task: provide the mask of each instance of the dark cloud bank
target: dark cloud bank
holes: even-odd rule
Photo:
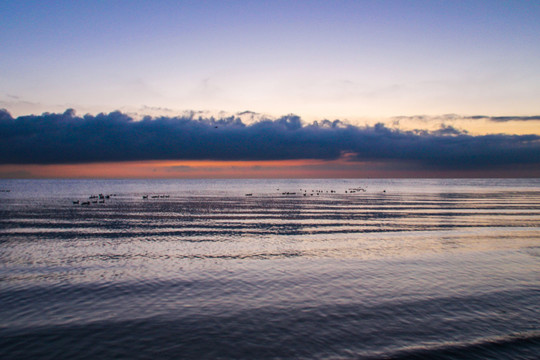
[[[120,112],[106,114],[77,116],[70,108],[64,114],[49,114],[22,116],[14,119],[6,110],[0,110],[0,164],[56,164],[146,160],[234,160],[337,159],[346,154],[349,161],[400,161],[414,163],[421,168],[442,170],[493,169],[516,165],[530,167],[540,163],[540,135],[495,135],[473,136],[449,126],[433,132],[419,131],[401,131],[378,124],[374,126],[359,127],[328,120],[303,125],[299,117],[290,115],[274,120],[263,120],[247,125],[235,116],[220,119],[184,117],[146,117],[140,121]]]

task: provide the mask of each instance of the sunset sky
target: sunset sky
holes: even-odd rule
[[[0,110],[0,177],[162,177],[166,178],[231,177],[367,177],[540,176],[540,1],[60,1],[5,1],[0,2],[0,45]]]

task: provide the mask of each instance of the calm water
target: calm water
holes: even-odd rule
[[[136,180],[132,181],[84,180],[0,180],[0,359],[352,359],[538,359],[540,352],[540,180],[356,180]],[[88,197],[99,194],[112,195],[102,203]]]

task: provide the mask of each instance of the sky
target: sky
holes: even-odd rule
[[[539,176],[540,108],[540,1],[180,1],[5,1],[0,2],[0,110],[0,177],[416,177]]]

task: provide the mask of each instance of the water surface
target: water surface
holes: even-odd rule
[[[536,359],[540,349],[540,181],[536,179],[399,180],[0,180],[0,240],[0,359],[144,358],[303,359],[453,358]],[[89,196],[110,195],[102,202]]]

